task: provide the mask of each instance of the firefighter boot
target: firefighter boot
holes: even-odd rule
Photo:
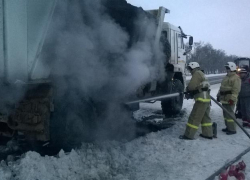
[[[212,140],[214,138],[212,137],[204,136],[203,134],[198,135],[203,138]]]
[[[236,131],[227,131],[226,133],[227,135],[231,135],[236,134]]]
[[[188,137],[184,135],[180,135],[179,138],[179,139],[188,140],[193,140],[195,139],[188,138]]]
[[[228,129],[227,128],[223,128],[222,131],[224,132],[228,132]]]

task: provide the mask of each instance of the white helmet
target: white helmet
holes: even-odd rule
[[[236,64],[232,62],[226,62],[228,63],[224,66],[227,67],[232,71],[236,71]]]
[[[192,70],[193,69],[200,67],[200,65],[196,62],[191,62],[188,64],[188,68],[189,66]]]

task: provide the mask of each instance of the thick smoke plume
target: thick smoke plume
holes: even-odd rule
[[[56,117],[60,121],[65,121],[68,127],[72,127],[72,132],[79,136],[89,136],[93,139],[111,136],[120,136],[121,129],[129,129],[125,134],[133,134],[132,120],[129,114],[125,112],[122,103],[130,98],[135,97],[137,88],[153,80],[158,80],[164,77],[164,56],[160,48],[155,48],[155,42],[156,24],[153,18],[148,15],[141,9],[133,7],[134,9],[135,16],[131,17],[129,12],[119,12],[119,7],[123,6],[127,8],[132,8],[132,6],[121,0],[59,0],[54,15],[43,50],[43,59],[45,63],[45,67],[51,67],[51,77],[56,88],[56,96],[55,101],[60,104],[58,110],[62,116]],[[95,132],[90,133],[92,128],[97,128]]]

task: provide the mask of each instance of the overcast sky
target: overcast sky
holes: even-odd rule
[[[208,42],[212,44],[214,48],[219,49],[225,50],[228,55],[236,55],[242,57],[250,57],[250,0],[128,0],[126,1],[132,4],[132,5],[139,6],[146,10],[151,9],[156,9],[160,6],[163,6],[170,10],[170,14],[167,14],[165,20],[166,21],[177,26],[181,26],[184,32],[193,36],[195,42],[202,41],[206,43]]]

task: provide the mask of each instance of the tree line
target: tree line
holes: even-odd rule
[[[187,63],[194,61],[199,63],[201,67],[205,74],[218,73],[223,73],[225,72],[225,68],[224,65],[228,62],[234,62],[235,59],[238,58],[237,56],[233,55],[227,55],[224,50],[216,49],[209,43],[199,42],[200,43],[195,43],[193,48],[192,52],[188,54],[187,59]]]

